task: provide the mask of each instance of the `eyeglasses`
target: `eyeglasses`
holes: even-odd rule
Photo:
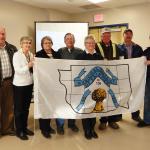
[[[21,42],[24,44],[32,44],[32,42]]]
[[[46,43],[42,43],[46,45],[49,44],[49,45],[53,43],[51,42],[44,42]]]
[[[86,43],[84,44],[95,45],[95,43],[93,42],[84,42]]]

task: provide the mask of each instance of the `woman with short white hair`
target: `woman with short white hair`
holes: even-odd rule
[[[32,96],[33,84],[33,55],[30,51],[32,44],[32,40],[31,38],[27,36],[23,36],[20,40],[21,49],[13,55],[13,64],[15,72],[14,77],[13,83],[14,87],[14,108],[15,120],[16,132],[16,136],[20,138],[22,140],[28,140],[28,136],[26,135],[34,135],[34,133],[28,129],[27,130],[27,125],[29,110],[31,100]]]
[[[96,52],[95,47],[95,40],[93,36],[92,35],[88,35],[87,37],[86,35],[84,42],[85,48],[84,52],[78,55],[78,59],[81,60],[100,60],[101,58],[101,56]],[[94,129],[96,123],[96,119],[95,117],[93,118],[88,118],[82,119],[82,123],[84,131],[85,138],[89,140],[93,138],[98,138],[98,136]]]

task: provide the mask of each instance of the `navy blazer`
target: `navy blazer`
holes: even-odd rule
[[[132,47],[132,51],[131,58],[135,58],[143,56],[143,52],[142,47],[137,44],[134,43]],[[125,46],[125,44],[122,44],[117,46],[119,47],[121,56],[124,56],[124,59],[128,59],[128,51]]]
[[[150,60],[150,47],[149,47],[145,50],[144,51],[144,56],[146,56],[147,60]],[[147,79],[150,79],[150,65],[148,65],[147,68]]]

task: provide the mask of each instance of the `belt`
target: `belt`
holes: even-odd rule
[[[8,78],[4,78],[3,81],[9,80],[13,78],[11,77],[6,77]]]

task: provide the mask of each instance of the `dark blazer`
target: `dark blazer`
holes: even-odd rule
[[[36,57],[45,58],[50,58],[46,53],[44,49],[40,50],[40,51],[36,53]],[[59,57],[59,56],[58,52],[55,52],[52,48],[52,55],[54,59],[58,59]]]
[[[86,52],[86,51],[82,51],[84,52],[82,53],[77,56],[77,60],[102,60],[103,58],[97,53],[92,54],[94,55],[88,54]]]
[[[14,45],[11,44],[10,45],[7,41],[6,44],[5,48],[8,54],[10,62],[12,69],[12,79],[14,74],[13,61],[12,63],[13,59],[13,57],[14,53],[18,50],[17,49]],[[0,61],[0,84],[1,86],[2,76],[2,72],[1,59]]]
[[[149,47],[145,50],[144,51],[144,56],[146,56],[147,60],[150,60],[150,47]],[[147,68],[147,78],[150,79],[150,65],[148,65]]]
[[[133,43],[132,50],[132,52],[131,57],[134,58],[140,57],[143,56],[143,51],[141,47],[142,46],[140,46],[137,44]],[[128,51],[125,46],[125,44],[122,44],[117,46],[119,47],[121,56],[124,56],[124,59],[128,59]]]

